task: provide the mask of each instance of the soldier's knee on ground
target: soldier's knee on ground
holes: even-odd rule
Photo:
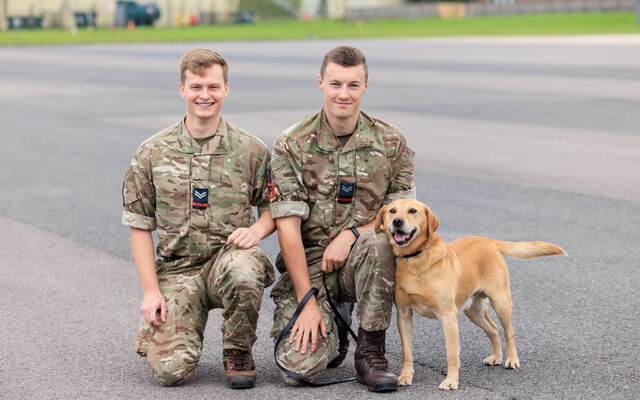
[[[325,369],[330,361],[337,355],[337,346],[335,334],[333,332],[329,332],[328,338],[319,338],[315,352],[303,354],[294,350],[295,342],[291,344],[288,343],[288,336],[283,339],[278,348],[277,355],[278,361],[283,367],[309,381],[313,381],[319,373]],[[284,382],[289,385],[295,386],[299,386],[299,383],[281,371]]]
[[[287,386],[298,387],[304,386],[304,384],[292,378],[283,372],[281,370],[280,373],[282,377],[284,382]]]
[[[157,380],[164,386],[176,386],[182,384],[195,368],[195,364],[189,365],[183,362],[179,354],[174,354],[170,361],[164,361],[158,365],[152,366],[153,373]]]
[[[324,359],[326,360],[322,360],[311,368],[303,371],[296,370],[293,365],[287,364],[281,362],[282,365],[290,371],[295,373],[305,380],[309,381],[313,381],[322,370],[326,369],[328,363],[328,359]],[[289,386],[305,386],[282,371],[280,371],[282,377],[285,384]]]
[[[147,361],[156,379],[164,386],[172,386],[181,384],[194,370],[200,357],[201,348],[186,347],[181,345],[173,347],[169,346],[161,347],[157,347],[152,345],[147,355]]]

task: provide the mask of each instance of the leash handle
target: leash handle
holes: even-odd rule
[[[312,295],[316,297],[320,291],[316,288],[311,288],[305,295],[301,301],[289,322],[281,332],[274,347],[274,357],[276,364],[281,371],[291,378],[305,386],[316,387],[320,387],[352,381],[356,379],[355,377],[340,380],[321,383],[315,383],[307,380],[298,374],[287,369],[280,364],[277,357],[277,350],[280,343],[285,336],[291,329],[302,311],[302,310]],[[339,315],[335,306],[331,300],[327,290],[326,281],[323,273],[323,280],[327,297],[334,312],[346,327],[346,324]],[[350,334],[355,337],[353,331],[349,328]]]

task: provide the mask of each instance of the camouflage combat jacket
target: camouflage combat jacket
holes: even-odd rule
[[[380,208],[394,200],[404,198],[415,198],[414,174],[414,152],[407,146],[405,137],[399,129],[384,122],[370,117],[361,111],[356,130],[343,148],[329,126],[323,109],[286,130],[277,139],[273,148],[273,158],[271,162],[274,196],[271,202],[272,217],[300,216],[302,220],[301,229],[303,241],[326,246],[342,231],[352,226],[363,226],[374,220]]]
[[[214,136],[202,148],[188,133],[182,122],[175,124],[146,140],[138,149],[125,174],[122,193],[124,209],[122,219],[122,224],[145,230],[157,230],[158,240],[156,255],[168,263],[167,268],[173,272],[184,271],[200,265],[214,255],[226,242],[228,236],[237,228],[250,226],[253,221],[251,205],[257,206],[259,215],[269,207],[269,189],[267,185],[267,169],[270,157],[267,147],[257,138],[221,119]]]

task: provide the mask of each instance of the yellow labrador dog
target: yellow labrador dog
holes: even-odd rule
[[[402,370],[398,379],[398,385],[411,385],[413,374],[412,337],[412,310],[425,317],[438,319],[442,322],[445,336],[448,369],[446,378],[438,388],[446,390],[458,388],[459,360],[459,337],[457,317],[458,310],[462,309],[469,319],[485,332],[491,342],[492,354],[483,360],[485,365],[502,365],[502,350],[497,327],[488,314],[487,305],[491,303],[503,327],[507,353],[505,367],[515,369],[520,367],[511,320],[511,298],[507,266],[502,255],[507,255],[518,258],[529,258],[553,255],[567,254],[560,246],[544,242],[507,242],[481,237],[465,237],[446,244],[435,232],[439,226],[439,221],[426,205],[414,200],[397,200],[381,209],[376,219],[375,232],[383,229],[391,242],[396,259],[395,301],[403,354]]]

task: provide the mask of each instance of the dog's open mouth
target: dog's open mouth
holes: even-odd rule
[[[407,244],[414,236],[418,228],[414,228],[410,233],[406,233],[400,230],[396,230],[395,232],[392,232],[392,235],[397,246],[403,246]]]

